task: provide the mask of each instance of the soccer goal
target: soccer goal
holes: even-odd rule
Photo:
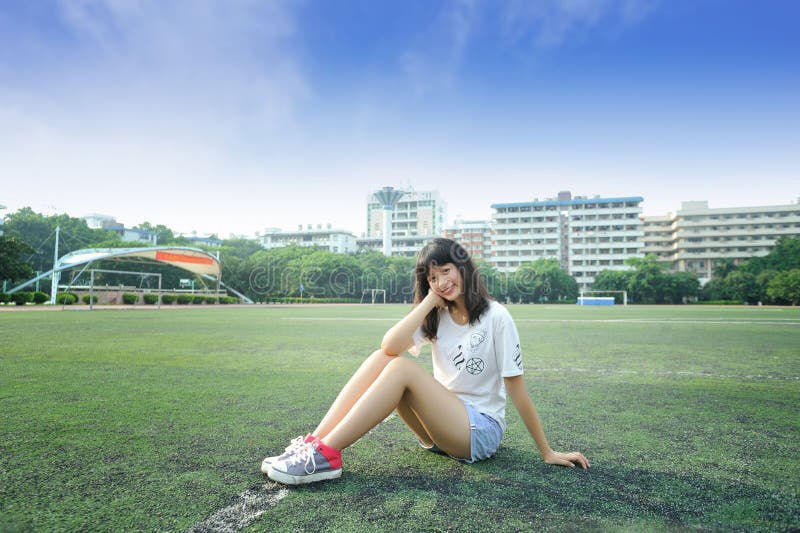
[[[378,296],[382,297],[382,303],[386,304],[386,297],[384,289],[364,289],[362,292],[361,303],[363,304],[366,296],[370,294],[370,303],[372,304],[376,303],[376,299]]]
[[[615,296],[601,296],[605,294],[622,294],[623,306],[627,306],[627,291],[623,290],[611,291],[587,291],[581,290],[580,295],[577,301],[577,305],[614,305],[616,301]]]

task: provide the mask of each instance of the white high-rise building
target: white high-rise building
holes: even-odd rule
[[[724,208],[709,208],[707,201],[684,202],[676,214],[657,217],[644,217],[645,245],[643,252],[657,255],[659,260],[675,271],[695,272],[702,283],[711,278],[714,266],[723,260],[731,260],[736,266],[751,258],[767,255],[780,237],[800,236],[800,199],[797,203],[785,205]]]
[[[425,191],[403,190],[403,195],[394,207],[391,216],[392,223],[391,248],[391,255],[400,256],[413,256],[432,238],[442,236],[445,228],[447,209],[446,203],[437,191]],[[359,249],[381,250],[383,242],[383,228],[384,206],[372,193],[367,200],[367,234],[358,240]]]
[[[329,224],[324,228],[319,223],[315,228],[310,224],[304,229],[301,224],[296,231],[284,231],[278,228],[268,228],[258,235],[258,239],[264,248],[269,249],[294,245],[307,247],[314,246],[338,253],[355,253],[357,249],[355,235],[348,231],[334,228]]]
[[[608,269],[626,269],[625,260],[630,257],[642,256],[643,223],[640,219],[642,197],[629,197],[609,198],[577,196],[573,199],[569,191],[562,191],[557,197],[541,201],[537,199],[531,202],[496,204],[490,206],[494,209],[492,224],[494,238],[491,263],[500,271],[513,272],[523,264],[544,258],[557,258],[565,271],[572,275],[583,289],[590,287],[595,277],[600,271]]]

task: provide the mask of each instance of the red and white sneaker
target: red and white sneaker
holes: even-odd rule
[[[268,474],[270,466],[274,462],[283,460],[293,455],[296,451],[300,449],[304,443],[314,439],[314,438],[310,433],[305,436],[299,436],[293,439],[282,454],[275,456],[267,457],[262,461],[261,470],[264,474]]]
[[[293,485],[305,484],[323,480],[334,479],[341,476],[342,464],[341,451],[323,444],[317,437],[309,442],[304,442],[290,457],[270,463],[268,475],[270,479],[284,484]]]

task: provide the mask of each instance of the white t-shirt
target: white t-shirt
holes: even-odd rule
[[[460,325],[453,321],[447,309],[439,309],[439,324],[436,341],[432,342],[424,337],[420,326],[413,336],[414,346],[408,351],[418,356],[420,347],[429,342],[432,346],[434,377],[466,403],[474,406],[478,411],[494,418],[505,431],[506,390],[502,378],[523,375],[522,358],[518,331],[507,309],[496,301],[490,301],[489,307],[474,325]]]

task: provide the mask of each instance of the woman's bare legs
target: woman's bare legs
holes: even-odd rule
[[[332,429],[337,426],[364,393],[373,383],[377,379],[388,363],[398,356],[391,356],[379,349],[371,354],[360,366],[341,391],[322,420],[312,434],[321,439],[328,435]]]
[[[450,455],[466,458],[470,457],[470,429],[468,415],[461,400],[437,381],[414,362],[402,357],[392,357],[383,367],[378,376],[347,410],[333,409],[340,400],[352,400],[353,394],[343,398],[345,392],[352,384],[355,391],[367,380],[356,380],[364,366],[354,376],[337,399],[323,422],[329,424],[341,412],[346,411],[337,424],[322,428],[327,430],[324,436],[316,435],[327,445],[340,450],[349,446],[388,416],[396,408],[403,419],[411,422],[410,427],[419,436],[425,436]],[[366,367],[380,366],[377,362]],[[383,361],[374,354],[371,358]],[[424,435],[420,435],[420,430],[424,430]]]

